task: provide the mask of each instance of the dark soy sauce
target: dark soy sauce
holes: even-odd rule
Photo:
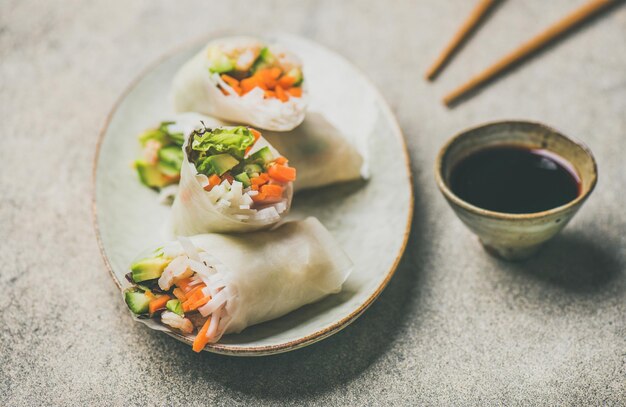
[[[472,154],[458,163],[452,170],[450,178],[451,189],[457,196],[475,206],[493,211],[518,214],[539,212],[563,205],[576,198],[580,192],[579,179],[571,164],[561,157],[543,149],[530,149],[520,146],[498,146],[484,149]]]

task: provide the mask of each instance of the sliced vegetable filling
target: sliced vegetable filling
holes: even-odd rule
[[[139,139],[142,149],[142,157],[134,161],[134,166],[138,173],[140,181],[145,185],[151,188],[160,189],[168,185],[178,183],[180,176],[180,171],[183,160],[183,153],[182,148],[184,141],[184,132],[176,126],[175,122],[163,122],[156,128],[148,130],[139,135]]]
[[[207,51],[209,60],[209,71],[216,81],[221,91],[226,95],[242,96],[256,90],[263,93],[265,99],[277,99],[285,103],[291,98],[298,98],[302,96],[302,89],[303,77],[301,63],[295,56],[286,51],[274,50],[269,47],[259,43],[251,43],[227,48],[216,45],[209,47]]]
[[[182,238],[181,245],[194,253],[184,253],[174,257],[169,257],[159,250],[155,251],[152,256],[135,262],[126,277],[132,286],[124,291],[125,301],[129,309],[140,318],[152,318],[174,330],[186,335],[196,333],[192,349],[198,353],[209,343],[216,342],[222,335],[230,319],[226,307],[226,297],[227,284],[221,279],[218,269],[224,267],[205,251],[199,250],[186,238]]]
[[[222,211],[243,221],[250,220],[266,220],[279,217],[287,208],[288,194],[288,184],[296,179],[296,169],[289,166],[287,158],[276,155],[268,146],[255,146],[262,133],[248,127],[238,126],[211,129],[206,128],[195,130],[191,135],[186,147],[186,151],[189,162],[193,164],[197,172],[197,179],[212,199],[213,203]]]

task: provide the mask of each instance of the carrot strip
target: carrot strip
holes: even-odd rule
[[[264,90],[267,90],[267,86],[260,77],[255,74],[256,75],[245,79],[244,79],[240,82],[240,86],[244,94],[247,93],[252,90],[256,87],[258,87]]]
[[[278,84],[285,89],[289,89],[289,88],[293,87],[293,86],[295,82],[295,78],[291,76],[283,76],[278,80]]]
[[[282,71],[280,68],[276,67],[269,69],[269,75],[274,79],[278,79],[282,73]]]
[[[191,278],[184,278],[186,279],[181,279],[175,282],[175,284],[183,290],[183,292],[187,293],[193,288],[190,286],[191,280]]]
[[[296,97],[301,97],[302,95],[302,88],[300,87],[293,87],[287,90],[287,91],[291,96]]]
[[[240,82],[240,86],[243,92],[243,93],[247,93],[253,89],[257,86],[257,82],[256,78],[252,77],[244,79]]]
[[[268,204],[280,202],[283,199],[281,195],[275,196],[277,195],[271,195],[271,196],[266,193],[260,192],[260,193],[252,197],[252,199],[255,203],[263,205],[264,204]]]
[[[282,198],[283,191],[283,187],[279,185],[271,184],[265,184],[260,186],[259,193],[251,197],[253,202],[261,204],[272,203],[279,202]],[[251,187],[255,187],[259,188],[258,186],[254,185]]]
[[[264,96],[264,97],[268,99],[277,97],[275,92],[270,90],[266,90]]]
[[[165,307],[166,304],[171,298],[168,294],[161,296],[149,302],[149,314],[153,314],[158,310]]]
[[[283,102],[284,102],[288,101],[289,97],[288,95],[280,85],[277,85],[275,89],[276,94],[277,98]]]
[[[189,305],[187,310],[185,311],[190,311],[195,310],[200,307],[204,305],[210,301],[212,297],[211,296],[207,296],[202,298],[201,299],[196,301]]]
[[[207,286],[203,283],[196,285],[192,289],[186,293],[186,296],[188,300],[192,298],[195,294],[196,296],[198,292],[199,291],[206,287]]]
[[[275,160],[276,165],[277,164],[283,165],[287,163],[288,161],[285,157],[281,156]]]
[[[176,288],[173,290],[173,294],[182,302],[186,301],[187,298],[181,288]]]
[[[267,194],[265,194],[261,192],[259,192],[259,193],[251,197],[254,203],[261,203],[265,201],[267,198]]]
[[[273,179],[280,182],[285,182],[294,181],[296,178],[296,169],[292,167],[288,167],[280,164],[269,166],[268,171],[268,175]]]
[[[254,137],[255,141],[256,141],[261,137],[261,133],[257,130],[253,128],[249,128],[250,131]]]
[[[236,79],[226,74],[222,74],[221,77],[227,84],[234,88],[235,87],[239,87],[239,81]]]
[[[254,177],[250,180],[252,185],[257,185],[259,186],[265,184],[269,181],[269,175],[265,173],[263,173],[258,176],[259,177]]]
[[[209,191],[214,187],[220,184],[222,180],[221,179],[220,177],[215,174],[213,174],[208,178],[209,184],[203,188],[207,191]]]
[[[261,187],[261,194],[264,194],[268,197],[282,197],[283,191],[283,187],[279,185],[271,184],[266,184]]]
[[[259,77],[263,82],[269,89],[272,89],[276,86],[277,82],[277,78],[273,76],[272,72],[268,69],[265,69],[258,72],[259,76]]]
[[[188,311],[193,310],[193,305],[197,302],[198,302],[204,298],[204,295],[202,291],[197,291],[192,295],[188,296],[186,301],[182,304],[183,310],[183,311],[187,312]]]
[[[209,339],[206,335],[211,321],[211,317],[210,315],[196,336],[193,342],[192,348],[194,352],[200,352],[206,345],[209,341]]]

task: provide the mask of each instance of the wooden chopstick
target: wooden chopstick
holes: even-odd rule
[[[465,41],[494,4],[495,4],[500,0],[480,0],[471,13],[454,35],[450,41],[441,52],[437,58],[427,71],[425,77],[429,80],[433,80]]]
[[[547,29],[523,44],[513,51],[502,58],[458,88],[446,95],[442,101],[447,105],[451,105],[470,92],[489,81],[513,65],[546,45],[551,41],[592,16],[604,8],[610,5],[615,4],[615,0],[591,0],[565,17],[561,20],[548,27]]]

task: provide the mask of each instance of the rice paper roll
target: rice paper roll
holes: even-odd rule
[[[317,219],[310,217],[303,221],[289,222],[272,231],[255,232],[245,235],[202,234],[165,244],[134,263],[127,277],[134,286],[125,291],[126,302],[133,313],[154,329],[171,330],[192,336],[195,332],[194,350],[199,351],[208,343],[217,342],[224,334],[239,333],[247,327],[280,317],[304,305],[315,302],[330,294],[338,293],[352,269],[352,263],[331,235]]]
[[[180,68],[173,81],[172,90],[172,99],[176,112],[198,112],[240,124],[246,124],[262,129],[277,131],[288,131],[299,125],[304,119],[308,98],[302,71],[302,64],[298,57],[277,44],[266,44],[252,37],[229,37],[212,41]]]
[[[219,232],[247,232],[269,228],[284,218],[290,209],[293,192],[292,181],[296,179],[296,169],[290,166],[287,160],[262,137],[261,133],[252,128],[241,126],[226,126],[214,128],[204,127],[193,131],[183,145],[183,160],[179,187],[173,204],[169,226],[172,236]]]

